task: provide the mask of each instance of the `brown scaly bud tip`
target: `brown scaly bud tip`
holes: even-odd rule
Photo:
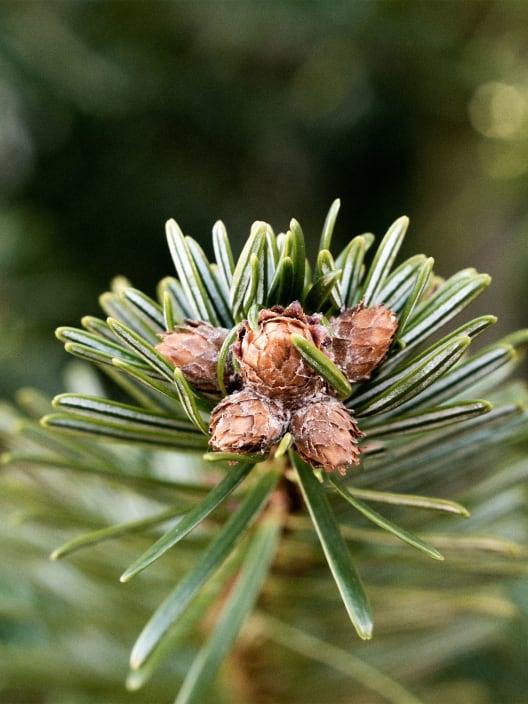
[[[162,334],[163,341],[156,345],[156,349],[176,367],[180,368],[185,378],[200,391],[215,393],[220,392],[217,380],[217,366],[220,349],[229,331],[225,328],[215,327],[206,322],[186,320],[184,325],[179,325],[172,331]],[[228,358],[224,375],[226,384],[231,381],[234,373],[231,361]]]
[[[350,382],[368,379],[371,373],[385,358],[397,328],[398,322],[395,314],[383,305],[365,307],[361,303],[354,307],[344,311],[336,317],[330,320],[333,333],[332,344],[328,352],[329,356],[345,375]]]
[[[337,471],[344,475],[348,467],[359,464],[359,458],[360,450],[358,446],[358,440],[365,435],[357,426],[354,420],[348,411],[338,399],[324,394],[317,394],[312,401],[294,411],[292,415],[290,429],[294,438],[296,452],[313,467],[321,466],[325,472]]]
[[[278,443],[287,430],[289,419],[289,414],[278,401],[264,397],[252,389],[243,389],[224,398],[212,411],[209,430],[212,434],[210,441],[211,448],[215,451],[240,453],[244,454],[257,453],[267,454],[274,445]]]
[[[304,360],[291,342],[290,335],[295,333],[314,343],[320,349],[329,342],[327,329],[321,325],[319,315],[306,317],[299,302],[294,302],[285,309],[279,306],[264,310],[259,313],[257,329],[253,330],[246,321],[239,330],[238,341],[233,347],[233,352],[240,364],[240,372],[243,382],[270,397],[280,398],[286,403],[292,403],[306,393],[313,393],[322,385],[322,380]]]

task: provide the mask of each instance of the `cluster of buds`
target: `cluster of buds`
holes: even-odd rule
[[[278,306],[260,311],[255,329],[246,321],[239,327],[237,340],[230,350],[237,367],[236,373],[231,359],[226,365],[225,374],[226,387],[234,390],[212,410],[210,426],[211,438],[210,443],[212,450],[245,454],[268,454],[287,432],[291,433],[297,454],[313,466],[344,474],[348,467],[359,463],[359,440],[363,435],[349,411],[322,378],[306,361],[292,343],[291,336],[295,333],[312,343],[332,360],[351,383],[367,379],[386,356],[397,326],[396,315],[384,306],[365,307],[360,304],[329,320],[329,328],[322,324],[322,314],[306,316],[298,301],[285,308]],[[157,349],[183,372],[188,381],[201,391],[218,392],[216,369],[219,353],[228,331],[202,322],[188,321],[171,332],[165,334]]]

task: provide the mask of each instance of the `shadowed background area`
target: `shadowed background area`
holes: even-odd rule
[[[498,335],[525,324],[528,163],[528,7],[522,1],[424,2],[206,2],[7,2],[0,7],[0,327],[1,395],[9,395],[26,383],[54,392],[66,357],[51,333],[58,324],[76,324],[84,313],[98,313],[97,296],[117,273],[152,295],[157,280],[172,272],[163,230],[166,219],[175,217],[185,232],[209,247],[212,223],[221,217],[234,240],[242,243],[254,219],[268,220],[278,232],[295,216],[315,245],[327,208],[336,196],[343,200],[334,249],[366,229],[381,236],[396,217],[406,212],[412,220],[403,256],[420,250],[435,257],[437,272],[447,275],[467,265],[492,273],[495,284],[478,305],[500,315]]]

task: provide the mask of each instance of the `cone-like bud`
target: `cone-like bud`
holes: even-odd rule
[[[317,394],[313,399],[297,409],[292,414],[290,429],[294,438],[296,451],[307,462],[314,467],[320,466],[327,472],[336,470],[341,474],[345,474],[348,467],[358,464],[360,451],[357,442],[365,434],[360,431],[351,415],[341,402],[337,399],[324,394]]]
[[[329,342],[327,330],[320,323],[321,315],[306,317],[299,302],[294,302],[285,309],[279,306],[266,310],[261,310],[256,331],[246,322],[240,327],[238,341],[233,348],[233,352],[240,364],[240,372],[243,383],[272,398],[279,398],[286,404],[293,403],[306,394],[312,395],[322,384],[321,379],[311,367],[307,364],[291,342],[290,336],[295,333],[312,342],[321,350]]]
[[[243,454],[258,453],[267,454],[273,446],[277,444],[287,430],[289,419],[289,414],[279,402],[261,395],[255,390],[251,388],[246,388],[225,397],[212,411],[209,430],[212,434],[210,441],[211,448],[215,451],[239,453]]]
[[[371,373],[385,358],[395,333],[398,324],[396,315],[383,305],[368,307],[364,307],[361,303],[353,308],[348,309],[330,321],[333,333],[332,344],[328,352],[329,356],[345,375],[350,382],[368,379]]]
[[[156,346],[157,350],[173,364],[180,369],[187,380],[199,390],[214,393],[219,391],[217,379],[217,365],[220,350],[228,332],[225,328],[215,327],[204,321],[198,321],[186,320],[184,325],[178,325],[174,330],[161,335],[163,341]],[[225,372],[225,383],[229,383],[233,375],[232,363],[228,360]]]

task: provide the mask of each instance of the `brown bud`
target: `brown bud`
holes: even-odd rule
[[[260,452],[265,455],[274,445],[278,443],[286,431],[289,420],[289,414],[279,402],[261,395],[253,389],[243,389],[224,398],[212,411],[209,430],[212,434],[210,442],[211,447],[214,451],[231,452],[246,454]]]
[[[328,352],[329,356],[342,371],[350,382],[368,379],[371,373],[383,360],[387,353],[398,325],[396,315],[383,305],[368,307],[364,307],[361,303],[353,308],[348,309],[330,321],[333,333],[332,344]]]
[[[217,366],[219,353],[228,331],[224,328],[215,327],[206,322],[186,320],[184,325],[179,325],[172,331],[162,334],[163,341],[156,346],[157,350],[173,364],[180,369],[187,380],[201,391],[214,393],[219,391],[217,379]],[[225,376],[226,383],[228,383],[233,374],[233,367],[230,359],[226,365]]]
[[[285,309],[279,306],[259,312],[257,330],[252,329],[246,321],[239,330],[238,342],[233,346],[233,353],[240,363],[240,372],[243,382],[269,397],[280,398],[286,403],[292,403],[306,393],[312,394],[322,385],[322,381],[311,367],[307,364],[291,342],[290,337],[292,333],[298,334],[321,348],[327,338],[327,331],[319,322],[320,316],[306,317],[299,303],[295,302]]]
[[[317,394],[313,399],[293,412],[290,427],[295,443],[295,448],[299,455],[312,466],[321,466],[323,470],[328,472],[336,470],[341,474],[345,474],[347,467],[358,464],[360,451],[357,442],[365,434],[360,431],[351,415],[341,402],[337,399],[324,394]]]

